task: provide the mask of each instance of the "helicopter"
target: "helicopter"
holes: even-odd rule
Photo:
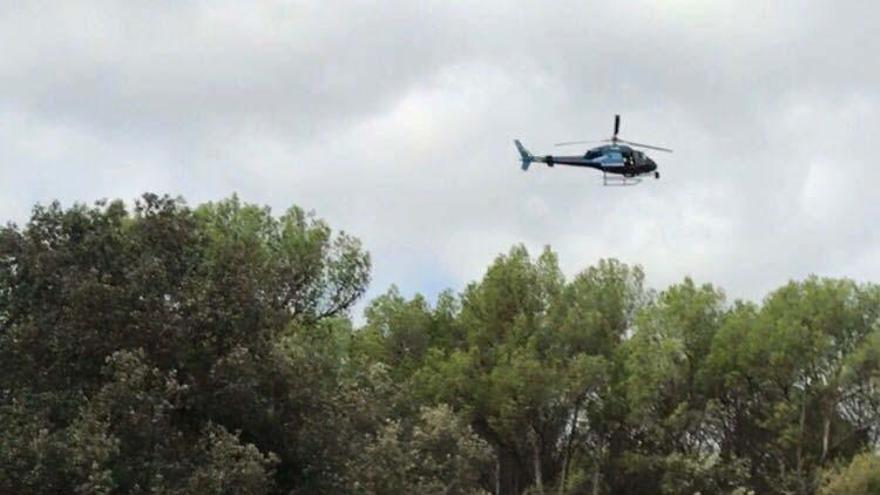
[[[671,149],[628,141],[618,137],[620,126],[620,115],[615,115],[613,136],[608,139],[597,141],[574,141],[559,143],[555,146],[563,146],[601,142],[610,143],[590,149],[583,155],[567,156],[536,156],[532,154],[523,146],[519,140],[513,140],[520,154],[523,171],[527,171],[531,163],[536,162],[545,163],[550,167],[557,165],[564,165],[593,168],[603,172],[603,185],[628,186],[635,185],[641,182],[642,177],[652,175],[656,180],[660,178],[657,164],[643,152],[633,148],[641,148],[672,153]]]

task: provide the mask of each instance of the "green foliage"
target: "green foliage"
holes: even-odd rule
[[[47,399],[22,391],[14,396],[8,391],[4,391],[4,400],[0,407],[0,492],[11,493],[38,493],[40,489],[48,493],[71,491],[67,478],[67,452],[65,432],[53,431],[51,422],[47,414],[47,408],[42,403]]]
[[[847,466],[829,471],[826,475],[822,486],[818,493],[822,495],[880,495],[880,456],[868,453],[856,455]]]
[[[253,444],[244,445],[237,436],[229,433],[221,426],[209,425],[204,431],[195,448],[193,460],[196,467],[191,470],[186,480],[184,489],[176,493],[202,494],[207,493],[225,494],[254,493],[267,493],[273,484],[268,475],[277,463],[277,459],[273,454],[265,455]]]
[[[866,446],[878,420],[877,389],[871,381],[877,367],[868,359],[862,362],[860,357],[871,355],[872,336],[877,324],[877,299],[875,286],[860,286],[849,280],[820,279],[813,277],[798,283],[792,282],[770,294],[761,308],[743,305],[734,308],[715,339],[707,368],[711,372],[714,391],[718,396],[725,427],[723,438],[732,455],[750,459],[752,485],[762,490],[783,489],[799,493],[812,493],[818,482],[817,475],[821,467],[839,458],[847,459]]]
[[[416,493],[432,494],[473,495],[484,492],[477,488],[481,474],[490,464],[490,450],[488,445],[480,439],[446,405],[431,408],[423,408],[413,425],[405,425],[398,421],[391,421],[372,436],[362,453],[351,462],[352,493],[383,494]]]
[[[28,225],[0,228],[0,493],[333,493],[562,494],[716,493],[749,494],[877,493],[877,457],[869,452],[880,439],[880,287],[841,279],[810,278],[773,290],[762,303],[727,302],[721,289],[686,278],[658,293],[645,289],[642,269],[605,259],[566,280],[550,248],[533,258],[523,246],[513,246],[460,294],[445,291],[433,302],[419,295],[407,299],[394,287],[367,304],[365,325],[355,330],[347,313],[369,283],[369,258],[358,241],[294,206],[277,218],[267,209],[231,198],[191,209],[178,199],[146,194],[130,211],[119,201],[64,209],[57,204],[36,207]]]
[[[330,426],[312,430],[329,412],[354,421],[360,412],[356,405],[335,400],[338,388],[351,372],[344,369],[342,343],[351,332],[344,315],[367,286],[370,259],[355,238],[333,233],[323,222],[295,207],[277,219],[267,209],[241,203],[236,197],[190,210],[181,200],[145,194],[130,213],[121,202],[100,202],[94,207],[37,207],[24,230],[11,225],[0,230],[0,414],[5,440],[0,447],[0,487],[4,491],[38,493],[285,492],[298,487],[320,490],[334,486],[334,477],[312,474],[342,469],[351,451],[326,449],[322,440],[331,437]],[[329,346],[318,335],[332,335],[340,346]]]
[[[518,493],[533,483],[538,485],[567,484],[565,479],[573,464],[573,457],[592,451],[591,443],[602,443],[603,437],[588,438],[578,426],[583,422],[592,423],[607,407],[607,393],[612,367],[611,356],[624,335],[635,309],[645,299],[641,288],[642,272],[609,260],[579,275],[572,284],[566,284],[553,253],[546,249],[534,262],[523,247],[514,247],[508,255],[499,257],[489,269],[481,282],[470,285],[462,296],[459,324],[466,336],[459,344],[436,347],[427,353],[424,366],[414,376],[414,388],[425,401],[449,403],[468,416],[478,433],[495,448],[498,461],[497,484],[504,493]]]
[[[367,325],[359,331],[356,340],[357,350],[365,354],[365,358],[389,364],[400,379],[408,376],[421,366],[429,349],[438,347],[451,348],[460,341],[459,333],[451,321],[455,303],[450,294],[446,293],[441,295],[436,309],[431,308],[426,300],[417,294],[411,301],[406,301],[399,293],[398,289],[392,286],[387,293],[378,297],[372,301],[365,311]]]

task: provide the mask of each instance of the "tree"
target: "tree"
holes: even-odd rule
[[[146,194],[130,213],[121,201],[99,202],[93,207],[37,206],[24,230],[10,224],[0,232],[0,416],[5,430],[17,432],[17,441],[0,445],[0,458],[17,459],[0,477],[3,490],[32,492],[205,490],[261,493],[299,488],[320,491],[339,485],[338,477],[323,474],[342,470],[351,451],[328,449],[329,427],[315,428],[328,413],[356,423],[359,406],[338,400],[338,391],[350,375],[341,356],[323,344],[332,336],[352,330],[343,317],[365,288],[369,277],[369,258],[355,238],[333,233],[325,223],[295,207],[276,219],[268,209],[242,203],[236,197],[190,210],[181,200]],[[225,482],[207,480],[216,474]]]
[[[762,491],[787,490],[798,493],[814,493],[820,469],[839,458],[848,458],[866,447],[873,412],[869,406],[872,402],[871,361],[861,361],[865,367],[856,364],[858,357],[869,355],[870,336],[878,321],[876,288],[869,286],[859,286],[851,281],[811,277],[802,282],[792,282],[770,294],[759,311],[744,305],[720,332],[714,343],[710,360],[726,423],[723,445],[725,455],[750,460],[752,485]]]
[[[626,474],[623,483],[631,490],[643,490],[652,485],[662,487],[664,493],[729,491],[739,485],[739,467],[734,458],[719,459],[717,447],[720,441],[717,405],[704,383],[705,364],[714,338],[726,317],[724,294],[709,284],[698,286],[688,277],[681,283],[671,286],[661,293],[656,301],[644,307],[637,317],[633,336],[622,346],[626,359],[626,389],[629,411],[626,420],[630,427],[631,445],[620,459],[628,460],[638,459],[638,469],[632,465],[620,467]],[[612,487],[613,493],[624,493],[624,487]],[[642,482],[641,489],[633,486],[640,478]]]
[[[462,344],[448,348],[435,348],[429,351],[424,367],[416,374],[417,390],[436,401],[448,403],[468,416],[476,432],[493,446],[496,455],[495,490],[501,493],[520,493],[532,485],[539,494],[556,487],[564,492],[572,484],[568,478],[576,457],[587,449],[588,433],[601,431],[595,423],[606,403],[610,356],[623,337],[635,309],[643,299],[640,271],[609,260],[577,276],[574,282],[567,285],[559,270],[555,254],[547,249],[533,262],[524,248],[515,246],[508,255],[497,258],[480,283],[470,284],[463,295],[458,323],[465,335]]]

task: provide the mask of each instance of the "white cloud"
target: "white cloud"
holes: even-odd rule
[[[879,132],[880,68],[871,63],[880,45],[874,22],[879,9],[867,2],[707,2],[547,3],[322,2],[280,1],[258,2],[20,2],[0,13],[0,185],[0,215],[21,221],[35,202],[130,198],[146,190],[185,195],[192,204],[237,192],[246,200],[283,209],[294,203],[316,211],[334,226],[360,236],[375,259],[373,294],[396,281],[404,291],[434,291],[445,282],[457,289],[480,275],[494,256],[520,241],[536,251],[547,243],[557,250],[569,275],[605,256],[645,265],[651,284],[661,287],[687,275],[725,287],[733,296],[756,297],[787,279],[814,272],[862,279],[880,274],[874,185],[880,177],[873,137]],[[663,178],[634,188],[604,189],[593,171],[536,166],[522,174],[510,140],[518,136],[534,153],[556,152],[553,141],[607,137],[615,113],[623,114],[622,136],[676,148],[673,155],[656,154]]]

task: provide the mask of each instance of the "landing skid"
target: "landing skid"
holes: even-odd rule
[[[636,177],[614,176],[616,175],[609,176],[603,172],[603,186],[633,186],[641,183],[642,179],[640,177]]]

